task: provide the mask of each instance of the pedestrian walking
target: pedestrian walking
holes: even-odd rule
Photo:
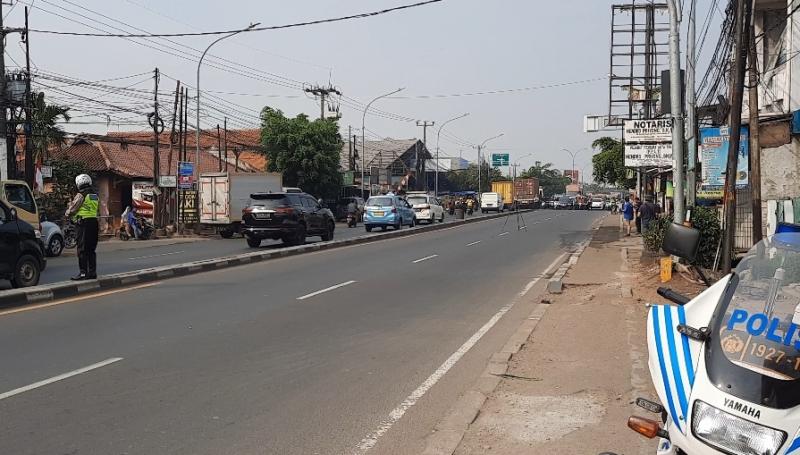
[[[654,203],[651,196],[645,197],[645,202],[640,206],[639,211],[639,216],[641,223],[642,232],[646,232],[649,228],[652,221],[656,219],[660,211],[659,206]]]
[[[622,205],[623,226],[625,227],[626,231],[626,236],[631,236],[632,225],[634,218],[634,206],[630,201],[630,197],[626,196]]]
[[[91,177],[85,174],[81,174],[74,179],[79,191],[70,203],[65,213],[66,217],[71,219],[77,226],[77,252],[79,267],[79,274],[70,279],[77,281],[97,278],[96,265],[96,250],[99,234],[98,214],[99,208],[99,197],[93,187]]]
[[[642,204],[639,197],[635,197],[633,205],[634,209],[634,217],[637,235],[642,233],[641,217],[639,213],[639,210]]]

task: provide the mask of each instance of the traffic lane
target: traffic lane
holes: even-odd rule
[[[340,435],[338,425],[342,410],[355,405],[359,417],[380,403],[385,407],[396,405],[394,396],[387,399],[387,386],[405,393],[416,384],[468,334],[448,334],[447,321],[456,329],[483,323],[481,319],[472,324],[471,305],[464,305],[465,300],[494,308],[493,298],[503,299],[508,285],[477,286],[471,274],[448,275],[452,280],[441,280],[444,288],[460,290],[447,297],[432,282],[425,282],[431,270],[418,269],[421,275],[408,277],[424,282],[422,289],[430,289],[413,300],[389,298],[365,306],[361,294],[345,295],[357,287],[342,288],[345,294],[332,293],[316,304],[291,305],[283,310],[234,322],[223,320],[204,328],[194,324],[187,336],[164,340],[126,355],[126,360],[105,370],[51,386],[49,390],[68,389],[47,399],[57,401],[71,395],[90,409],[77,420],[98,430],[88,447],[121,440],[136,453],[175,451],[190,453],[219,453],[212,440],[222,438],[220,449],[236,444],[241,449],[231,453],[263,452],[288,453],[308,453],[313,448],[326,447],[325,453],[350,446],[375,419],[358,417],[355,431]],[[502,262],[485,264],[492,269],[513,266],[500,272],[507,278],[525,269],[511,259],[522,250],[510,242],[492,247],[498,253],[487,257],[502,258]],[[9,430],[14,436],[42,419],[41,413],[32,412],[37,391],[14,399],[29,411],[26,418],[15,419]],[[45,426],[59,435],[49,441],[57,445],[78,429],[56,417]],[[384,274],[385,281],[373,280],[363,291],[370,293],[404,285],[391,274]],[[131,424],[108,428],[113,419],[106,406],[109,400],[125,409],[125,421]],[[485,259],[486,253],[474,249],[470,258],[458,257],[468,250],[455,250],[448,267]],[[420,354],[426,359],[438,342],[437,358],[421,367]],[[172,437],[154,437],[146,429],[160,428]],[[121,384],[131,403],[118,403]],[[401,384],[392,384],[392,380],[407,373],[412,376]],[[139,293],[159,292],[173,294],[164,288],[152,288]],[[264,428],[281,429],[263,438]],[[246,300],[257,300],[256,294],[240,296]],[[199,445],[186,451],[187,440]],[[24,410],[10,410],[7,415],[17,415]],[[363,388],[370,385],[366,402]],[[97,384],[98,377],[113,376]],[[47,453],[52,446],[44,446],[40,450]],[[292,410],[273,413],[267,410]],[[452,324],[454,313],[460,317]],[[102,384],[111,383],[109,391]],[[542,244],[533,249],[543,251]],[[541,239],[552,244],[551,238]]]
[[[263,311],[266,307],[284,304],[286,300],[351,280],[361,281],[408,264],[396,261],[395,257],[404,257],[409,261],[424,257],[435,249],[440,252],[465,248],[467,242],[482,238],[484,243],[469,248],[485,246],[491,254],[492,239],[507,230],[503,218],[449,229],[334,250],[303,255],[165,281],[157,286],[174,294],[171,299],[162,299],[150,289],[127,291],[123,289],[106,297],[86,299],[47,309],[15,314],[11,317],[0,319],[0,344],[25,346],[31,355],[7,358],[3,364],[9,368],[0,369],[0,390],[7,390],[75,367],[74,355],[79,364],[94,363],[99,356],[112,356],[128,344],[145,343],[155,336],[166,337],[181,333],[182,327],[197,326],[204,321],[228,320],[239,316],[246,317],[253,311]],[[254,300],[230,298],[239,295],[241,288],[258,290],[259,294]],[[527,217],[534,223],[550,219],[549,213]],[[556,247],[560,244],[555,235],[546,243]],[[553,230],[560,236],[566,230],[560,227]],[[198,306],[195,294],[204,297]],[[473,275],[470,269],[456,273]],[[53,339],[65,341],[54,345]],[[141,325],[153,330],[141,330]],[[43,355],[47,362],[40,362]]]
[[[190,243],[175,244],[149,247],[144,245],[140,248],[102,252],[98,252],[98,269],[100,274],[122,273],[151,267],[176,264],[244,253],[252,251],[241,237],[230,239],[217,238]],[[40,283],[45,284],[66,281],[77,273],[77,259],[73,256],[63,256],[55,258],[49,258],[47,268],[42,275]],[[381,231],[366,233],[362,223],[355,228],[349,228],[343,223],[337,223],[334,239],[347,239],[363,235],[374,235]],[[279,249],[284,247],[280,240],[264,240],[261,248]],[[10,283],[0,280],[0,290],[10,288]],[[310,237],[308,243],[313,243],[321,241],[318,237]],[[445,217],[445,222],[454,222],[454,217]],[[146,244],[147,241],[134,241]]]

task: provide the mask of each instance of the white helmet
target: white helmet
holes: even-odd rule
[[[88,187],[92,185],[92,180],[90,176],[86,174],[79,174],[75,179],[75,183],[78,188],[79,189],[83,189],[84,187]]]

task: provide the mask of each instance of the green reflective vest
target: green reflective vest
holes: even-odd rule
[[[84,199],[82,204],[75,215],[75,219],[97,218],[99,211],[99,199],[97,194],[89,193],[84,196]]]

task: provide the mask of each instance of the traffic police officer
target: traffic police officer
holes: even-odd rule
[[[77,251],[80,273],[70,279],[77,280],[96,279],[96,250],[99,234],[98,214],[99,210],[99,198],[92,186],[92,181],[89,175],[82,174],[74,178],[78,191],[66,210],[65,216],[72,219],[77,225]]]

